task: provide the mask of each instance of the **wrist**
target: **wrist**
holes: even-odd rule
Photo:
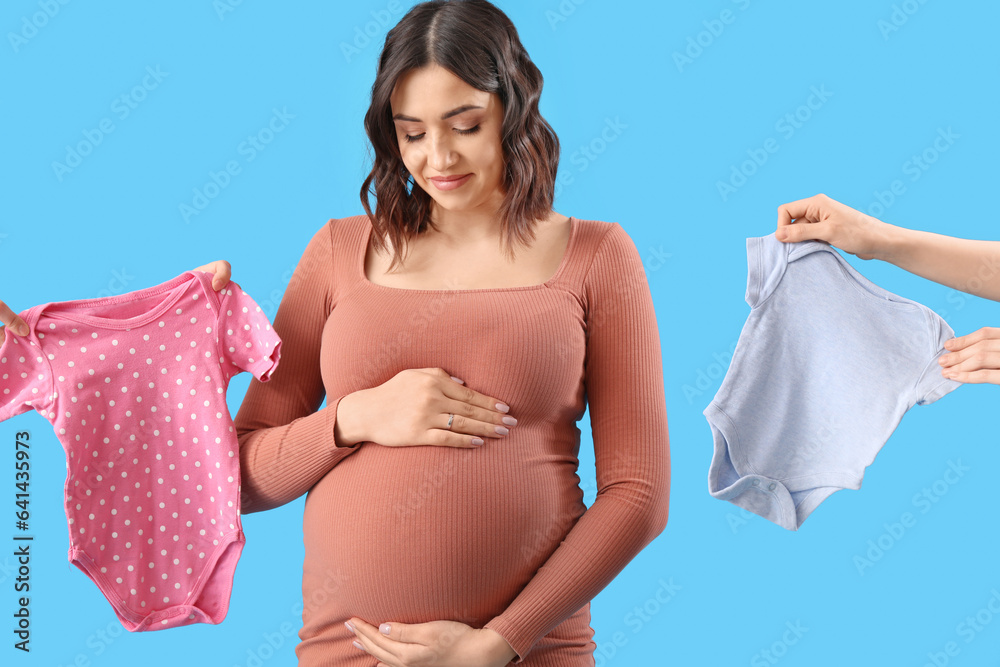
[[[496,660],[496,664],[501,664],[506,665],[511,661],[517,658],[517,653],[502,635],[490,628],[483,628],[484,635],[489,639],[490,645],[490,656],[492,660]]]
[[[343,396],[339,401],[335,418],[334,437],[336,448],[351,448],[365,439],[359,428],[358,399],[362,390]]]
[[[910,230],[890,224],[870,216],[875,228],[872,237],[872,254],[874,258],[894,264],[902,247],[907,240],[906,233]]]

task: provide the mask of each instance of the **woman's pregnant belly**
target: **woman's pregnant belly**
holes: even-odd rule
[[[452,619],[479,628],[504,610],[548,558],[586,509],[576,473],[577,459],[552,443],[533,439],[524,431],[499,439],[488,439],[480,450],[433,446],[387,447],[367,442],[329,472],[311,491],[306,502],[304,522],[304,630],[331,627],[354,615],[374,624],[393,620],[410,623]],[[321,603],[310,604],[311,591],[318,586],[329,591]]]

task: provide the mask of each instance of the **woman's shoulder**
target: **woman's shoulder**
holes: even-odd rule
[[[329,228],[330,233],[335,235],[342,234],[355,234],[367,229],[370,225],[370,220],[367,214],[362,213],[339,218],[331,218],[325,223],[324,228]]]
[[[321,246],[325,249],[332,252],[339,248],[352,248],[351,239],[356,239],[361,234],[365,232],[370,224],[367,214],[362,214],[336,218],[330,218],[318,228],[314,229],[309,246]]]
[[[357,245],[356,240],[367,222],[367,217],[362,215],[339,218],[330,218],[317,228],[313,228],[312,233],[303,251],[302,260],[311,271],[331,271],[333,266],[353,266],[350,257]]]
[[[613,227],[622,227],[617,221],[613,221],[600,219],[584,218],[577,216],[572,216],[577,223],[582,227],[587,228],[587,231],[600,237],[609,232]]]
[[[584,245],[588,246],[588,251],[583,253],[587,266],[585,284],[614,283],[623,279],[623,271],[636,275],[644,273],[642,260],[636,243],[625,227],[620,222],[590,219],[580,221],[585,232],[581,236],[587,241]]]
[[[595,253],[606,247],[616,247],[620,249],[623,243],[632,243],[631,237],[623,226],[618,221],[584,218],[573,216],[578,225],[578,235]]]

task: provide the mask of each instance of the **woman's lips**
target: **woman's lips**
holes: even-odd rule
[[[471,178],[472,174],[471,173],[463,176],[449,177],[436,177],[429,179],[439,190],[446,191],[453,190],[462,186]]]

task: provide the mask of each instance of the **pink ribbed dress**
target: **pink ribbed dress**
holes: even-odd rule
[[[235,420],[241,448],[243,513],[269,509],[307,494],[304,513],[303,625],[296,651],[301,665],[375,666],[376,658],[354,647],[344,622],[353,615],[372,623],[453,620],[498,631],[518,653],[512,664],[553,667],[595,665],[589,602],[665,527],[668,515],[670,467],[667,420],[657,322],[641,259],[632,240],[618,223],[572,218],[569,244],[556,274],[542,285],[441,291],[397,288],[374,284],[365,277],[364,262],[372,228],[366,215],[329,220],[310,240],[288,285],[272,326],[283,341],[281,363],[266,384],[253,380]],[[336,412],[342,396],[385,383],[402,369],[441,367],[473,389],[504,400],[519,423],[508,434],[473,450],[431,446],[387,447],[371,441],[340,447],[334,437]],[[590,508],[585,505],[577,474],[581,418],[589,404],[599,493]]]

